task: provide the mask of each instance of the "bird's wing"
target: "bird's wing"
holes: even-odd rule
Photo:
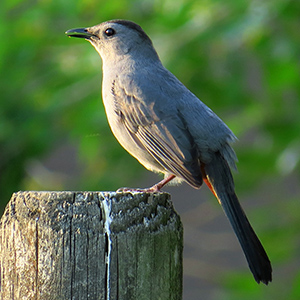
[[[158,99],[153,99],[153,101],[146,101],[148,105],[137,96],[131,95],[119,84],[114,84],[112,91],[114,98],[114,105],[115,111],[119,116],[127,131],[139,147],[144,148],[167,172],[184,179],[193,186],[199,188],[202,183],[202,177],[199,164],[197,149],[190,134],[184,122],[179,113],[174,112],[171,114],[167,112],[162,112],[157,108],[155,104]]]

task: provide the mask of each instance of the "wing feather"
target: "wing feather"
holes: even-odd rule
[[[146,105],[136,97],[132,95],[128,95],[125,90],[119,86],[118,90],[114,89],[114,96],[116,105],[115,110],[121,117],[123,125],[129,134],[135,142],[137,147],[142,147],[169,173],[184,179],[190,184],[195,187],[200,187],[202,183],[202,179],[197,150],[192,138],[178,113],[171,116],[164,114],[165,117],[160,116],[159,111],[155,111],[154,100]]]

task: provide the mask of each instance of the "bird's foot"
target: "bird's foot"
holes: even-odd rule
[[[158,185],[155,185],[149,188],[143,188],[145,189],[139,188],[128,188],[126,187],[120,188],[116,191],[118,192],[134,192],[147,193],[151,193],[160,192],[160,189],[156,186]]]
[[[175,178],[175,175],[172,175],[172,174],[165,178],[161,181],[149,188],[142,189],[138,188],[120,188],[116,191],[119,192],[136,192],[149,193],[153,193],[160,192],[163,186],[165,185],[173,179]]]

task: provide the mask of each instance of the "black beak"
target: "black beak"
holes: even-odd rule
[[[69,36],[69,37],[73,37],[82,38],[89,40],[95,34],[90,33],[87,28],[79,28],[75,29],[71,29],[66,31],[65,34]]]

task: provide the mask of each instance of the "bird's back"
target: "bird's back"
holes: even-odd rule
[[[140,127],[152,126],[159,123],[163,130],[154,132],[174,149],[178,149],[182,154],[180,158],[196,169],[195,174],[199,174],[199,159],[204,162],[209,162],[212,152],[220,151],[230,165],[234,167],[235,154],[229,144],[235,137],[226,124],[180,82],[175,76],[162,66],[159,61],[154,69],[152,65],[137,65],[126,62],[126,68],[117,67],[116,70],[122,70],[122,72],[115,72],[111,69],[104,81],[103,98],[111,128],[114,134],[124,148],[137,158],[141,158],[141,151],[146,150],[140,146],[139,139],[131,137],[133,132],[134,136]],[[131,128],[129,135],[125,124]]]

